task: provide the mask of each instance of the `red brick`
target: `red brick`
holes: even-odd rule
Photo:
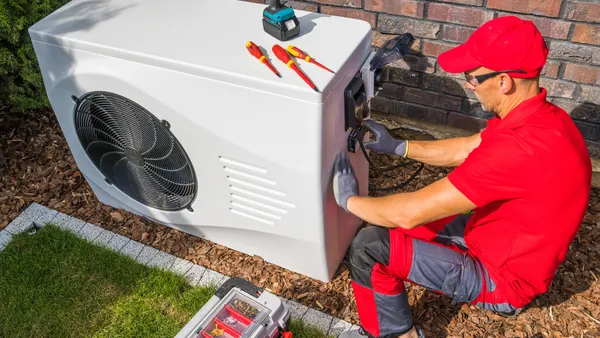
[[[465,27],[459,26],[448,25],[444,25],[442,36],[443,40],[454,42],[463,43],[470,37],[475,30],[474,28]]]
[[[476,97],[471,90],[466,90],[465,86],[465,82],[464,78],[462,79],[448,77],[444,77],[435,75],[429,75],[423,74],[422,84],[423,88],[437,91],[457,96],[469,97],[476,100]]]
[[[423,45],[423,53],[424,55],[437,57],[440,54],[453,48],[457,46],[456,44],[440,43],[441,42],[429,41],[425,41]]]
[[[383,84],[382,82],[381,90],[379,90],[377,95],[393,99],[400,100],[401,100],[404,95],[404,93],[405,87],[402,86],[394,83],[388,82],[384,82]]]
[[[392,82],[414,87],[418,87],[421,81],[421,73],[419,72],[404,69],[393,67],[384,68],[387,72],[389,76],[389,81]]]
[[[528,15],[523,15],[511,13],[502,13],[498,16],[516,16],[521,18],[525,20],[529,20],[533,22],[536,27],[537,27],[544,37],[548,37],[556,39],[567,39],[571,25],[571,23],[566,21],[562,21],[557,19],[552,19],[544,17],[539,17]]]
[[[460,7],[451,5],[434,3],[430,3],[428,11],[428,19],[433,20],[454,23],[477,27],[490,20],[493,19],[494,13],[490,11],[466,7]]]
[[[453,112],[449,112],[447,118],[447,125],[463,129],[474,132],[478,132],[482,130],[487,127],[487,120],[485,119]]]
[[[351,7],[356,8],[362,8],[362,4],[361,0],[312,0],[315,2],[326,5],[341,6]]]
[[[424,20],[420,20],[380,13],[378,16],[377,30],[383,33],[394,34],[402,34],[408,32],[415,36],[427,38],[436,39],[441,30],[440,24]]]
[[[406,87],[403,94],[403,100],[409,102],[420,104],[448,110],[453,110],[457,111],[461,110],[463,98],[462,97],[452,96],[445,93],[416,88]]]
[[[371,24],[372,27],[375,28],[376,22],[376,17],[374,13],[366,12],[362,10],[341,8],[339,7],[335,7],[323,6],[321,9],[321,13],[330,15],[346,17],[365,21]]]
[[[541,75],[544,76],[554,78],[556,79],[558,76],[560,62],[554,61],[548,61],[542,70],[542,71]]]
[[[579,21],[584,21],[592,23],[600,23],[600,3],[590,3],[584,2],[568,1],[565,6],[565,9],[563,17],[570,20]]]
[[[488,0],[487,7],[489,8],[514,12],[547,16],[553,17],[557,17],[559,16],[562,0]]]
[[[587,45],[577,44],[564,41],[552,41],[550,46],[549,59],[557,59],[589,64],[600,65],[600,47]]]
[[[572,40],[574,42],[590,44],[600,45],[600,26],[595,26],[583,24],[575,24],[575,28],[573,33]]]
[[[434,74],[438,75],[436,76],[447,77],[451,77],[459,80],[464,82],[465,81],[465,77],[464,73],[449,73],[442,69],[442,67],[438,65]]]
[[[380,48],[391,39],[392,39],[398,36],[399,35],[387,34],[383,34],[377,31],[373,31],[372,34],[372,45],[378,48]],[[421,40],[417,38],[415,38],[409,50],[415,53],[416,53],[420,52]]]
[[[600,129],[597,124],[586,123],[586,122],[575,120],[575,123],[585,140],[599,140],[600,138]]]
[[[540,87],[547,89],[547,95],[550,97],[573,98],[573,96],[577,86],[575,83],[565,81],[548,79],[549,78],[540,78]]]
[[[419,56],[413,54],[409,54],[400,59],[395,61],[389,64],[390,67],[395,67],[408,70],[411,70],[424,73],[432,74],[435,70],[436,59],[431,57]]]
[[[397,115],[407,117],[413,119],[435,123],[444,124],[446,123],[447,113],[445,110],[425,106],[421,105],[417,105],[405,102],[379,96],[375,96],[371,102],[371,107],[372,111]]]
[[[312,4],[299,1],[288,1],[285,6],[287,6],[294,9],[307,11],[314,12],[318,12],[318,10],[319,6],[315,4]]]
[[[483,2],[483,0],[438,0],[442,2],[453,3],[468,5],[478,6],[482,6]]]
[[[407,16],[419,18],[424,18],[424,7],[425,3],[423,2],[411,0],[365,0],[365,9],[372,11],[388,13],[390,14]]]
[[[587,84],[596,84],[600,79],[600,68],[574,64],[567,64],[564,71],[563,79]]]

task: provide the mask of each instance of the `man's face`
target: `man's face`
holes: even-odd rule
[[[466,84],[466,88],[474,92],[477,99],[481,104],[483,111],[496,113],[500,102],[499,91],[499,85],[496,80],[496,77],[490,78],[481,83],[477,83],[473,76],[481,75],[493,72],[494,71],[483,67],[480,67],[465,73],[467,79]],[[467,80],[472,79],[473,84]]]

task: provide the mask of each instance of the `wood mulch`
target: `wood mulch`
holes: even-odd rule
[[[124,211],[101,205],[77,168],[57,121],[51,112],[44,110],[19,115],[0,113],[0,229],[4,229],[30,202],[36,202],[205,266],[229,276],[240,276],[279,295],[354,323],[359,323],[346,264],[342,263],[334,280],[326,284],[302,276],[265,262],[259,258],[248,256],[164,226],[156,224]],[[600,337],[600,259],[600,193],[594,188],[583,225],[564,263],[558,271],[551,290],[539,297],[518,318],[504,318],[468,305],[452,305],[448,297],[428,292],[418,286],[409,286],[409,299],[416,321],[430,337]],[[375,187],[383,187],[402,182],[414,172],[416,164],[388,173],[371,172],[371,184]],[[425,166],[422,172],[403,191],[413,191],[449,173],[450,169]],[[380,167],[391,165],[395,158],[373,154],[373,162]],[[389,192],[372,192],[378,195]]]

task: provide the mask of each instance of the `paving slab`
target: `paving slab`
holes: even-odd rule
[[[201,278],[198,283],[199,286],[205,286],[214,285],[218,288],[219,287],[224,283],[227,278],[226,276],[220,273],[213,270],[207,269],[206,270]]]
[[[157,255],[156,255],[149,261],[147,265],[151,267],[156,267],[160,269],[166,270],[170,270],[169,269],[174,262],[176,258],[176,257],[168,253],[162,251],[158,251]]]
[[[6,246],[12,238],[13,234],[5,230],[1,231],[0,232],[0,251],[2,251]]]
[[[338,318],[334,318],[332,322],[329,330],[326,335],[333,335],[337,337],[339,335],[343,332],[353,329],[358,329],[358,327],[353,328],[353,325],[343,320]]]
[[[155,256],[158,254],[159,250],[147,245],[145,245],[142,250],[137,257],[136,260],[137,261],[142,264],[147,265],[153,258]]]
[[[303,305],[291,300],[284,299],[284,301],[289,308],[291,313],[290,315],[292,319],[302,319],[303,317],[307,312],[309,308],[307,306]]]
[[[177,257],[173,263],[169,270],[175,273],[180,275],[185,276],[190,269],[194,266],[194,263]]]
[[[105,229],[101,229],[100,233],[98,235],[95,239],[92,240],[92,243],[100,245],[106,247],[108,247],[108,245],[111,240],[115,235],[114,233]]]
[[[114,234],[114,235],[108,244],[108,247],[117,252],[121,252],[121,251],[128,242],[130,242],[130,239],[119,234]]]
[[[62,229],[70,231],[76,234],[82,229],[86,222],[70,216],[63,213],[57,213],[57,215],[49,222],[55,225]]]
[[[317,310],[309,308],[302,318],[302,320],[318,328],[323,332],[328,332],[332,323],[333,317]]]
[[[58,213],[58,211],[49,209],[48,211],[35,220],[34,219],[34,224],[39,227],[43,227],[49,223],[55,218]]]
[[[144,249],[145,245],[142,244],[133,240],[131,240],[121,249],[120,253],[121,253],[135,260],[143,249]]]
[[[32,203],[17,216],[4,230],[9,232],[13,234],[18,234],[32,227],[37,219],[51,211],[50,209],[42,205],[36,203]]]
[[[103,229],[95,225],[88,223],[86,223],[77,234],[78,235],[84,239],[91,242],[100,234]]]
[[[194,264],[184,276],[192,286],[197,286],[199,281],[200,280],[207,269],[206,268],[196,264]]]

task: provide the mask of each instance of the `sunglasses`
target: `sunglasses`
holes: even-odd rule
[[[503,73],[526,73],[525,71],[521,70],[505,70],[501,71],[495,72],[479,75],[476,75],[476,76],[465,74],[466,81],[472,85],[474,87],[475,87],[482,83],[486,80],[488,79],[496,76]]]

